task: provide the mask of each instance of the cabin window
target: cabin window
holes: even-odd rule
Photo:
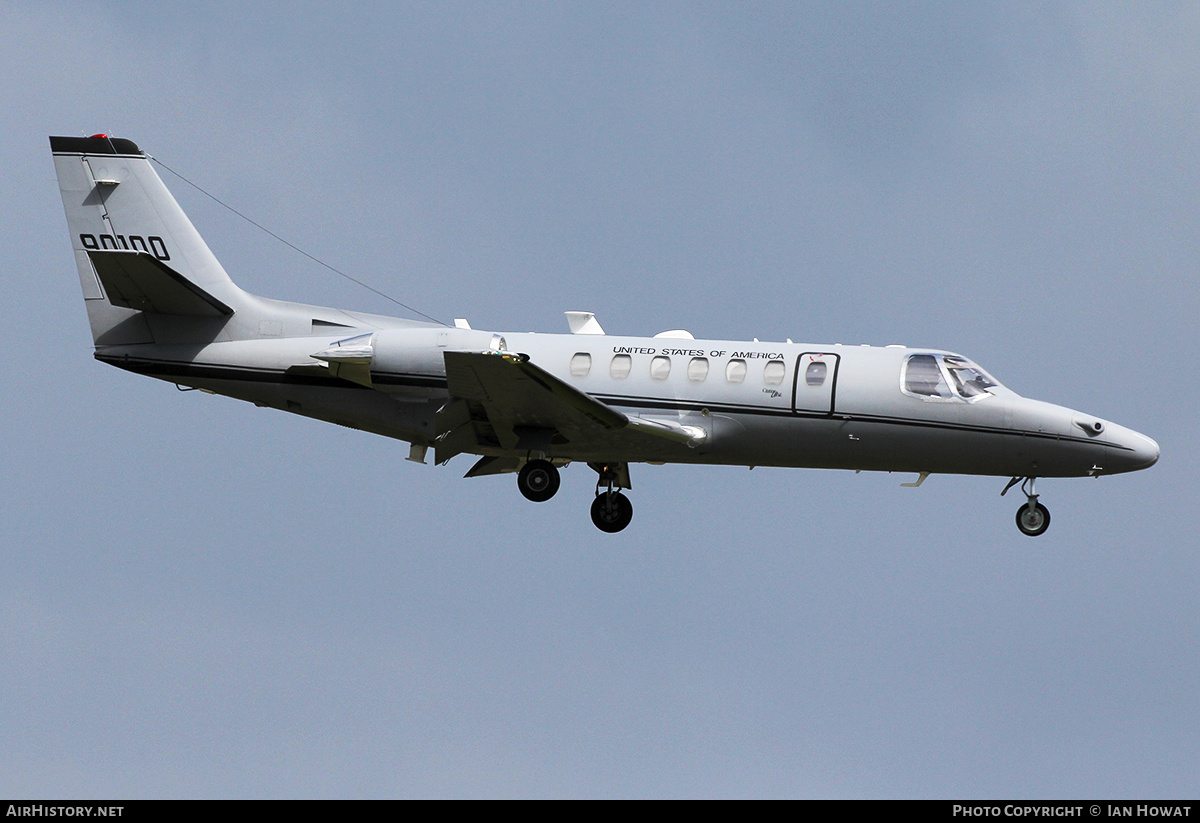
[[[725,372],[727,381],[731,383],[740,383],[744,381],[747,372],[747,368],[745,360],[739,359],[731,359],[727,364]]]
[[[783,381],[786,370],[785,363],[781,360],[769,360],[764,369],[764,381],[766,385],[771,386],[780,385]]]
[[[618,354],[613,357],[610,366],[610,374],[613,379],[622,379],[627,378],[631,371],[632,365],[632,359],[630,355],[624,354]]]
[[[818,361],[812,362],[807,366],[805,373],[805,381],[808,386],[817,387],[823,385],[827,375],[827,363]]]
[[[650,375],[652,379],[659,380],[665,380],[669,375],[671,366],[671,362],[669,357],[659,355],[652,358],[650,365]]]
[[[707,358],[699,357],[695,357],[690,360],[687,369],[687,374],[689,381],[696,382],[701,382],[706,379],[709,369],[709,363]]]
[[[575,353],[570,360],[570,374],[574,377],[585,377],[589,374],[591,366],[591,355],[588,353]]]

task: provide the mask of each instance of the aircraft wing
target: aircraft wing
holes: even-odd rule
[[[576,448],[636,446],[638,440],[659,446],[664,440],[693,446],[704,440],[705,430],[667,420],[632,417],[584,393],[529,361],[527,356],[504,352],[446,352],[444,356],[450,402],[439,415],[439,431],[443,434],[436,451],[439,462],[474,445],[491,445],[505,449],[549,452],[555,443],[569,442]]]

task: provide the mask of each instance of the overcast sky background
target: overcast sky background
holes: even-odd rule
[[[0,96],[10,136],[1,145],[0,295],[8,346],[0,482],[0,796],[470,796],[1195,797],[1200,781],[1197,318],[1200,221],[1200,12],[1195,4],[735,3],[359,4],[0,1]],[[600,534],[587,517],[595,473],[574,465],[551,503],[526,503],[510,476],[463,480],[470,456],[438,468],[405,462],[407,445],[146,379],[95,363],[46,136],[105,132],[123,137],[312,254],[443,321],[466,316],[476,328],[566,332],[562,310],[593,310],[610,334],[688,328],[698,337],[933,346],[967,353],[1017,392],[1097,414],[1157,438],[1163,459],[1142,474],[1038,483],[1054,524],[1039,540],[1019,535],[1003,478],[932,477],[919,489],[899,488],[913,476],[796,470],[634,466],[634,524],[617,536]],[[396,306],[319,268],[163,172],[163,176],[237,283],[261,295],[391,314]]]

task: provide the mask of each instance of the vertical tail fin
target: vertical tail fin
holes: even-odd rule
[[[144,313],[211,318],[217,324],[244,302],[244,293],[233,283],[155,171],[148,157],[130,140],[97,135],[92,137],[49,137],[79,275],[96,346],[154,342]]]

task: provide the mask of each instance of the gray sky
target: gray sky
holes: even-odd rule
[[[1194,4],[712,3],[381,4],[73,2],[0,2],[0,98],[6,114],[0,257],[9,357],[4,383],[0,604],[0,794],[15,796],[1195,796],[1200,776],[1196,426],[1200,165],[1200,14]],[[968,354],[1017,392],[1095,413],[1156,437],[1164,456],[1148,473],[1038,484],[1055,522],[1036,542],[1018,534],[1002,478],[931,477],[920,490],[899,488],[911,475],[634,466],[634,525],[617,537],[598,533],[586,516],[595,474],[572,466],[553,502],[527,504],[510,477],[463,480],[469,457],[440,468],[404,463],[404,444],[158,383],[95,364],[45,136],[102,131],[130,138],[165,163],[322,259],[434,316],[502,330],[566,331],[563,309],[591,309],[612,334],[688,328],[699,337],[935,346]],[[395,306],[316,267],[165,173],[164,178],[237,282],[257,294],[392,314]]]

